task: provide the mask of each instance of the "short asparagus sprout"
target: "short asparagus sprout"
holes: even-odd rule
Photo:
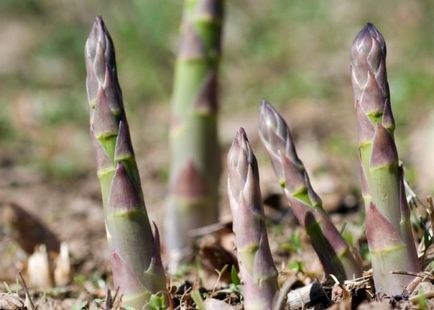
[[[403,271],[416,272],[420,269],[410,223],[410,215],[404,192],[402,171],[399,165],[398,155],[393,134],[395,125],[391,107],[390,97],[386,71],[386,45],[383,36],[370,22],[359,33],[352,44],[351,55],[351,71],[354,99],[358,123],[362,186],[366,210],[367,232],[368,245],[371,253],[375,285],[377,293],[384,293],[390,295],[398,295],[402,293],[413,277],[393,274],[392,271]]]
[[[264,213],[259,183],[259,175],[257,162],[247,139],[245,132],[241,127],[235,137],[228,155],[228,193],[233,219],[233,230],[235,234],[238,260],[239,260],[241,278],[244,284],[243,288],[244,306],[246,310],[272,309],[273,298],[278,290],[277,271],[270,251],[264,217]]]
[[[261,104],[259,131],[261,139],[269,154],[275,172],[284,191],[289,204],[300,224],[304,227],[317,254],[327,274],[332,274],[342,281],[361,275],[361,263],[356,254],[343,238],[323,209],[321,200],[312,187],[307,172],[297,154],[290,131],[284,119],[265,99]]]
[[[120,288],[124,304],[139,309],[146,308],[151,294],[164,294],[166,285],[165,275],[161,260],[160,253],[159,235],[156,226],[153,234],[144,203],[139,175],[132,146],[120,88],[117,77],[115,55],[113,43],[101,17],[97,17],[87,40],[85,50],[85,56],[87,72],[87,91],[90,109],[90,129],[96,151],[97,173],[100,183],[103,201],[107,236],[110,248],[113,273],[114,285]]]

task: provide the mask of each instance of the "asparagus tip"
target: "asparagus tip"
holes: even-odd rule
[[[101,16],[96,16],[94,21],[88,38],[86,44],[86,51],[95,51],[97,42],[104,42],[103,36],[108,34],[108,32],[106,28],[103,20]],[[86,54],[89,55],[89,53]]]
[[[231,147],[228,153],[227,162],[230,186],[233,187],[232,191],[241,191],[241,188],[244,188],[247,179],[250,172],[256,177],[258,176],[258,169],[256,159],[251,148],[244,128],[240,127],[237,132],[235,136]]]
[[[242,127],[240,127],[237,131],[233,140],[231,150],[234,146],[238,151],[240,147],[243,150],[247,150],[248,139],[244,128]]]
[[[378,44],[382,53],[386,56],[386,46],[384,38],[380,32],[372,23],[368,22],[362,30],[358,33],[353,42],[353,52],[358,51],[369,53],[371,52],[371,48],[374,44]]]
[[[270,102],[265,99],[261,101],[260,108],[260,133],[266,132],[265,131],[265,127],[277,128],[278,126],[278,122],[279,116],[270,103]]]

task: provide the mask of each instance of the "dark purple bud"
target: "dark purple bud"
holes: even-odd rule
[[[114,177],[112,183],[108,205],[109,210],[118,211],[125,211],[123,212],[131,211],[143,208],[143,202],[124,166],[120,163],[117,163]]]
[[[358,127],[359,143],[361,144],[366,143],[373,140],[374,135],[375,131],[373,126],[371,122],[365,113],[363,112],[359,101],[357,101],[355,105],[356,111],[357,121]]]
[[[141,282],[137,277],[135,273],[114,249],[112,252],[111,258],[113,273],[113,280],[115,288],[121,288],[121,293],[127,293],[132,296],[134,292],[140,293],[144,291],[145,289]]]
[[[105,76],[104,87],[106,99],[111,110],[114,115],[118,115],[122,113],[123,108],[121,107],[123,106],[122,101],[122,96],[120,92],[120,88],[117,82],[115,77],[113,77],[113,74],[108,67],[107,65],[106,67],[106,72]]]
[[[118,126],[114,116],[108,104],[107,99],[103,90],[99,89],[97,96],[95,109],[93,115],[92,125],[95,136],[98,139],[102,139],[117,135]]]
[[[217,104],[217,83],[218,79],[217,78],[217,74],[216,70],[212,70],[208,75],[195,101],[195,106],[200,110],[205,112],[216,113],[218,105]]]
[[[370,163],[370,168],[376,168],[384,166],[389,166],[398,163],[398,156],[396,146],[392,134],[380,124],[377,124],[375,132]]]
[[[262,287],[262,297],[268,300],[273,300],[275,294],[278,289],[277,282],[272,280],[277,278],[278,273],[273,260],[268,241],[267,234],[263,233],[259,242],[259,248],[255,255],[254,259],[254,263],[252,271],[254,279],[259,287]]]
[[[342,237],[340,233],[328,217],[321,211],[315,210],[314,212],[316,221],[320,223],[325,238],[330,244],[332,249],[338,254],[348,248],[348,246]]]
[[[254,265],[253,269],[255,272],[254,276],[259,280],[263,280],[273,274],[277,275],[277,271],[275,267],[269,245],[267,234],[263,233],[259,241],[259,248],[256,254]]]
[[[398,231],[396,231],[392,224],[380,213],[374,203],[371,203],[367,211],[366,220],[366,234],[370,251],[382,250],[396,246],[399,246],[403,244],[403,242]]]
[[[115,161],[119,161],[134,157],[134,154],[131,142],[129,131],[127,125],[124,121],[120,121],[119,124],[119,131],[116,142],[115,151]]]
[[[177,196],[183,197],[187,199],[194,199],[200,197],[202,197],[208,193],[208,189],[206,179],[194,165],[194,163],[190,160],[183,169],[179,172],[177,177],[172,184],[172,192]]]
[[[164,274],[164,270],[161,258],[160,251],[160,240],[159,231],[157,226],[154,221],[153,223],[154,229],[153,237],[152,252],[151,260],[148,268],[146,272],[148,273],[162,275],[160,274]]]
[[[382,91],[377,82],[375,78],[371,72],[368,72],[368,76],[367,83],[364,90],[361,95],[360,100],[359,98],[359,103],[362,109],[366,114],[375,116],[383,114],[384,109],[384,103],[385,99],[383,95]]]

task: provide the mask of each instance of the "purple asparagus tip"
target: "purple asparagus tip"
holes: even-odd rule
[[[381,52],[385,57],[387,52],[384,38],[377,28],[371,23],[367,23],[367,24],[358,34],[355,38],[353,42],[353,47],[352,52],[355,52],[355,50],[360,53],[365,53],[369,54],[372,53],[371,50],[374,45],[378,45],[379,50],[375,52]]]
[[[364,111],[369,114],[383,114],[384,98],[389,98],[389,90],[387,84],[386,70],[385,66],[386,52],[386,46],[385,41],[382,35],[373,25],[369,23],[362,29],[353,42],[351,50],[352,75],[355,97],[362,102]],[[365,93],[365,89],[369,89],[369,93]],[[367,95],[371,98],[366,98]]]
[[[264,214],[259,183],[259,173],[256,159],[250,146],[244,129],[240,128],[236,134],[228,155],[228,193],[233,219],[233,230],[235,235],[238,259],[240,263],[241,277],[244,283],[245,309],[269,309],[277,288],[277,271],[274,264],[268,242],[264,218]]]
[[[283,118],[273,107],[267,100],[262,100],[260,107],[259,132],[262,141],[267,149],[271,159],[273,167],[280,180],[281,181],[285,180],[285,176],[282,164],[281,157],[286,157],[293,162],[293,164],[301,170],[305,169],[304,168],[302,163],[298,157],[293,143],[293,139],[287,124]]]

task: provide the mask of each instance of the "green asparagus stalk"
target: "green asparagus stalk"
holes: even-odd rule
[[[272,309],[273,298],[278,290],[277,277],[277,271],[270,251],[264,218],[264,214],[259,183],[259,173],[256,159],[250,146],[244,129],[240,128],[235,137],[228,155],[228,193],[233,219],[233,230],[235,235],[241,278],[244,282],[243,293],[245,302],[244,306],[245,310],[258,309]]]
[[[100,183],[103,201],[107,236],[110,249],[113,273],[114,285],[120,288],[124,304],[140,309],[146,308],[151,294],[164,293],[166,284],[164,271],[160,256],[159,234],[156,228],[153,234],[149,221],[144,202],[139,175],[132,146],[120,88],[117,77],[114,47],[111,39],[101,17],[97,17],[87,40],[85,50],[85,56],[87,72],[87,91],[90,110],[90,129],[96,151],[97,173]]]
[[[271,159],[272,165],[294,214],[302,227],[304,227],[319,258],[327,274],[333,274],[340,280],[350,279],[361,274],[361,265],[357,255],[342,237],[323,209],[320,197],[315,193],[303,164],[297,154],[290,131],[284,119],[267,101],[263,101],[261,105],[259,131],[261,139],[266,148]]]
[[[393,271],[405,271],[416,272],[420,269],[410,223],[410,215],[405,197],[402,172],[399,166],[398,155],[393,134],[395,126],[391,106],[386,69],[386,46],[383,36],[372,24],[367,24],[356,37],[353,43],[351,51],[351,67],[353,91],[359,131],[359,145],[364,199],[366,208],[367,225],[366,229],[368,244],[371,254],[375,285],[377,292],[392,295],[402,294],[404,290],[414,277],[392,274]]]
[[[223,15],[223,0],[185,0],[185,4],[181,34],[181,42],[175,69],[174,86],[172,101],[172,120],[170,132],[170,152],[171,156],[169,190],[166,220],[166,239],[169,252],[169,270],[174,270],[180,261],[184,260],[190,253],[191,247],[190,230],[214,223],[218,221],[218,186],[221,167],[217,131],[218,83],[218,68],[221,50],[222,23]]]

